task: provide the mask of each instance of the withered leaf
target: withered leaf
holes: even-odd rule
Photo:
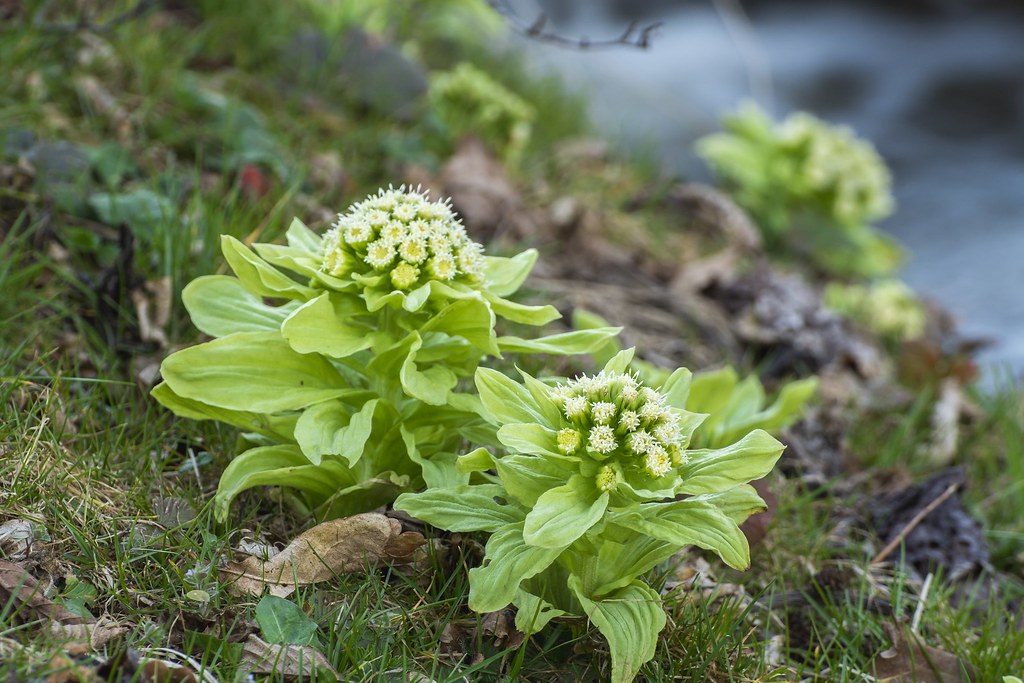
[[[251,556],[240,562],[230,562],[221,571],[221,579],[230,584],[229,589],[238,594],[261,595],[265,587],[280,596],[279,588],[313,584],[329,580],[340,574],[363,570],[381,561],[403,564],[415,561],[425,541],[421,534],[414,532],[403,532],[400,522],[378,513],[366,513],[355,516],[324,522],[301,534],[282,551],[265,562]]]
[[[0,559],[0,604],[8,604],[12,606],[12,616],[17,623],[27,623],[41,619],[67,625],[85,624],[90,621],[47,599],[37,581],[30,573],[18,564]]]
[[[924,644],[918,636],[906,630],[902,633],[891,628],[890,634],[894,641],[893,647],[875,657],[872,663],[873,671],[869,672],[880,681],[891,683],[969,683],[974,679],[969,670],[956,655]]]
[[[281,676],[286,679],[308,678],[313,676],[316,669],[325,669],[338,678],[338,674],[330,664],[322,653],[309,645],[290,645],[270,644],[251,634],[243,646],[242,660],[239,669],[254,674]]]

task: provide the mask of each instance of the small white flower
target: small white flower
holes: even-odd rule
[[[612,452],[618,447],[613,430],[608,425],[598,425],[591,429],[588,441],[588,449],[597,453],[606,454]]]
[[[570,420],[584,417],[586,414],[588,403],[584,396],[573,396],[566,399],[564,405],[564,410],[566,417]]]
[[[649,474],[656,477],[662,476],[670,470],[672,465],[671,459],[667,451],[659,445],[655,444],[648,451],[644,460],[644,470]]]
[[[402,242],[398,252],[400,256],[404,261],[415,264],[419,264],[427,258],[427,250],[425,240],[421,237],[417,237],[409,236]]]
[[[417,207],[409,203],[404,203],[392,209],[392,215],[400,221],[407,223],[413,220],[417,217]]]
[[[647,453],[656,443],[652,435],[644,430],[640,430],[629,434],[627,438],[627,445],[632,452],[638,455]]]
[[[593,419],[597,422],[603,424],[608,424],[614,418],[616,410],[616,406],[609,402],[602,401],[591,403],[591,414]]]
[[[631,410],[623,410],[620,416],[619,425],[628,432],[634,432],[640,425],[640,419],[636,412]]]
[[[652,401],[648,401],[641,406],[639,412],[639,416],[644,420],[651,422],[657,421],[662,416],[662,407],[657,403]]]
[[[664,422],[653,428],[653,436],[659,441],[667,445],[672,444],[677,444],[679,441],[679,435],[677,426],[671,422]]]
[[[360,246],[365,244],[373,238],[373,232],[369,225],[362,222],[357,221],[350,222],[344,230],[344,238],[346,243],[355,246]]]
[[[367,250],[367,254],[364,261],[377,270],[384,270],[389,267],[393,260],[395,255],[395,250],[393,244],[385,239],[379,239],[369,244]]]

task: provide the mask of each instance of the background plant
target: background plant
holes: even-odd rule
[[[559,317],[554,307],[521,305],[504,298],[518,290],[538,255],[531,249],[511,258],[485,257],[480,246],[470,240],[449,207],[418,192],[401,189],[383,191],[353,206],[322,239],[296,220],[287,233],[288,245],[254,244],[255,252],[230,236],[222,239],[223,254],[235,276],[200,276],[183,290],[183,299],[195,325],[215,340],[173,353],[160,366],[164,381],[152,391],[157,400],[183,417],[220,420],[244,429],[243,450],[222,475],[216,500],[220,517],[241,490],[268,483],[298,488],[300,508],[321,518],[368,510],[394,498],[399,491],[456,483],[467,478],[454,469],[455,456],[466,437],[481,444],[494,442],[493,430],[479,416],[479,399],[458,390],[459,378],[472,376],[482,358],[509,352],[581,353],[604,341],[615,329],[579,331],[530,340],[495,333],[497,317],[535,327]]]
[[[660,391],[647,387],[628,372],[632,349],[612,357],[600,373],[549,386],[522,372],[524,385],[485,367],[476,372],[476,382],[485,411],[508,454],[497,458],[482,448],[458,459],[459,470],[474,473],[475,483],[433,488],[423,493],[401,495],[395,507],[448,531],[490,531],[483,565],[470,571],[470,608],[487,613],[514,603],[518,609],[517,627],[528,634],[540,631],[554,616],[587,616],[609,642],[612,662],[611,681],[629,681],[654,654],[658,634],[666,623],[660,596],[640,577],[688,544],[714,551],[729,565],[742,570],[749,565],[749,548],[738,524],[764,504],[747,482],[767,475],[782,452],[782,444],[759,429],[721,449],[690,449],[691,436],[705,416],[685,410],[692,373],[682,368],[673,372]]]
[[[893,207],[888,169],[870,142],[858,138],[847,126],[831,126],[803,111],[792,114],[778,125],[753,104],[723,119],[725,131],[702,138],[696,147],[738,203],[752,215],[770,244],[808,252],[820,268],[837,275],[878,276],[892,273],[902,261],[902,251],[895,242],[872,228],[869,223],[889,216]]]
[[[893,341],[905,341],[921,337],[926,329],[927,317],[922,303],[908,286],[898,279],[882,279],[866,285],[829,283],[824,290],[823,299],[826,306],[852,320],[864,328]]]

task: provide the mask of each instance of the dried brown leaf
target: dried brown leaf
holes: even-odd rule
[[[896,683],[970,683],[974,676],[955,654],[924,644],[918,636],[905,629],[902,633],[891,628],[890,633],[894,641],[893,647],[874,658],[872,674],[881,682]]]
[[[317,669],[325,669],[335,676],[339,676],[323,654],[311,646],[271,644],[266,642],[254,635],[250,635],[243,647],[242,659],[239,668],[252,674],[280,676],[287,679],[311,678]]]
[[[285,588],[289,593],[294,586],[313,584],[329,580],[340,574],[360,571],[379,562],[409,563],[416,560],[425,541],[421,534],[414,532],[403,532],[400,522],[378,513],[367,513],[325,522],[303,533],[279,553],[265,562],[251,556],[240,562],[231,562],[221,570],[222,581],[230,582],[229,589],[238,594],[260,595],[265,588]]]
[[[86,624],[88,620],[51,601],[45,597],[37,581],[28,571],[18,564],[0,559],[0,604],[11,605],[13,619],[19,623],[27,623],[41,619],[66,625]]]

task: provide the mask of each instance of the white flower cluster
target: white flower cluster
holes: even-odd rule
[[[387,272],[395,289],[407,290],[430,279],[445,282],[460,279],[475,284],[483,280],[483,255],[481,246],[469,239],[464,228],[446,201],[430,201],[425,192],[402,188],[383,190],[352,206],[346,214],[340,214],[332,229],[325,234],[322,250],[322,270],[335,277],[344,277],[354,273],[369,275]]]
[[[557,446],[566,455],[585,455],[604,463],[595,478],[600,490],[612,490],[621,480],[623,470],[634,469],[654,477],[662,477],[686,459],[683,450],[686,446],[680,433],[678,414],[665,404],[665,397],[654,389],[644,386],[632,375],[602,372],[593,376],[582,376],[556,388],[553,392],[568,425],[557,432]]]

